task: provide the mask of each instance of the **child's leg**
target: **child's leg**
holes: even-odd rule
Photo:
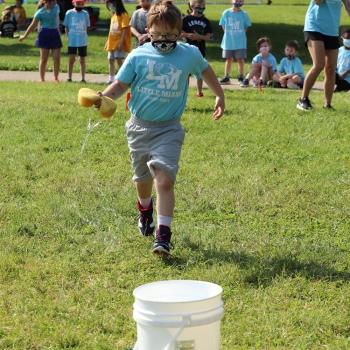
[[[250,71],[245,78],[249,80],[252,79],[255,75],[256,79],[259,79],[261,69],[261,65],[258,63],[254,63],[256,64],[252,64],[251,67]]]
[[[197,82],[197,95],[198,95],[202,94],[203,80],[204,79],[198,79]]]
[[[226,58],[225,67],[225,76],[229,76],[231,70],[233,59],[234,58]]]
[[[120,69],[123,63],[124,59],[119,57],[118,56],[117,61],[119,68]]]
[[[136,189],[137,193],[139,199],[146,199],[150,198],[152,194],[153,180],[152,178],[149,182],[145,183],[135,182]],[[146,203],[145,206],[146,207],[147,207]]]
[[[50,51],[51,50],[47,49],[40,48],[40,55],[39,70],[40,78],[43,82],[45,79],[46,68],[49,56]]]
[[[52,51],[52,55],[54,67],[54,79],[58,80],[58,76],[60,71],[60,54],[61,50],[60,48],[58,49],[53,49]]]
[[[115,59],[113,58],[114,59],[109,59],[109,75],[110,77],[114,77],[115,75]]]
[[[85,80],[86,68],[86,57],[79,57],[80,65],[80,71],[82,79],[83,80]]]
[[[68,79],[72,79],[73,67],[75,62],[76,56],[75,54],[71,54],[69,55],[68,70]]]
[[[259,79],[261,79],[265,82],[267,80],[268,76],[268,67],[263,65],[261,67],[261,71]]]
[[[244,59],[242,58],[237,58],[238,67],[239,75],[239,76],[243,76],[244,72]]]
[[[298,75],[294,75],[293,77],[289,79],[289,82],[291,82],[298,85],[301,83],[301,77]]]
[[[163,171],[159,169],[154,169],[154,180],[157,196],[157,215],[165,216],[168,217],[172,217],[175,203],[174,192],[174,183]]]

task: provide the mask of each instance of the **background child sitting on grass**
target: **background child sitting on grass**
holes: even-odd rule
[[[339,49],[336,72],[336,81],[335,79],[336,86],[334,92],[349,91],[350,87],[350,28],[349,27],[342,29],[341,35],[341,39],[344,45],[344,46]]]
[[[263,37],[257,40],[256,47],[260,53],[253,58],[251,67],[250,71],[240,86],[243,87],[249,87],[249,80],[254,77],[257,82],[255,85],[257,88],[259,86],[264,87],[267,81],[272,79],[274,74],[277,69],[276,64],[276,58],[269,52],[272,48],[270,39],[266,37]]]
[[[17,31],[17,27],[16,23],[12,20],[12,16],[11,11],[10,9],[4,9],[4,11],[2,13],[2,21],[0,25],[0,36],[2,37],[6,37],[13,38],[14,36],[14,32]]]
[[[126,124],[126,130],[134,174],[133,179],[135,181],[138,198],[138,207],[140,215],[139,224],[139,231],[144,236],[153,235],[154,231],[152,188],[154,183],[157,196],[156,206],[158,227],[154,240],[153,253],[170,255],[172,233],[170,228],[175,204],[174,191],[174,186],[179,166],[180,155],[185,133],[180,121],[183,112],[186,105],[188,90],[188,76],[192,73],[198,80],[201,76],[216,96],[214,108],[214,120],[220,119],[224,112],[224,93],[213,70],[196,47],[176,42],[181,34],[182,22],[182,16],[180,11],[171,0],[161,0],[153,5],[147,15],[147,30],[151,39],[151,43],[146,43],[130,53],[116,76],[116,81],[107,88],[100,96],[105,95],[115,100],[119,98],[131,87],[131,98],[128,105],[132,117]],[[101,99],[94,105],[99,108]]]
[[[305,75],[303,69],[302,62],[297,56],[299,48],[298,42],[294,40],[286,42],[285,49],[285,55],[287,56],[282,59],[276,73],[273,77],[273,81],[271,81],[272,84],[267,84],[270,86],[282,87],[283,88],[298,89],[302,88],[304,80]],[[280,85],[273,85],[274,82]]]

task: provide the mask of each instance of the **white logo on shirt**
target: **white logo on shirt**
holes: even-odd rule
[[[235,20],[234,23],[232,18],[228,18],[228,26],[231,26],[232,28],[232,30],[239,30],[240,26],[240,21]]]
[[[156,61],[148,60],[149,70],[146,78],[150,80],[159,80],[158,88],[163,89],[165,88],[174,90],[178,90],[178,84],[179,80],[182,70],[177,69],[176,67],[168,63],[160,63],[156,64]]]

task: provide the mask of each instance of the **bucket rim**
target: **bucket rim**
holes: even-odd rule
[[[191,303],[200,302],[204,300],[209,300],[217,297],[221,295],[223,290],[221,286],[217,284],[211,282],[194,280],[161,280],[163,281],[158,281],[145,284],[142,285],[134,289],[133,294],[135,298],[141,301],[146,301],[150,303],[157,303],[157,304],[161,303],[168,304]],[[177,283],[180,282],[188,282],[200,284],[205,285],[203,284],[210,285],[218,290],[209,297],[196,299],[196,300],[174,301],[151,300],[148,298],[141,295],[140,294],[141,289],[144,289],[153,285],[161,284],[166,283]]]

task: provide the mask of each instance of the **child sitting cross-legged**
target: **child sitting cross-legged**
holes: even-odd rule
[[[294,40],[291,40],[286,43],[284,51],[286,56],[281,61],[276,73],[273,77],[273,80],[268,82],[268,86],[273,87],[277,87],[294,89],[298,89],[302,88],[305,77],[301,60],[297,56],[299,48],[298,42]]]

